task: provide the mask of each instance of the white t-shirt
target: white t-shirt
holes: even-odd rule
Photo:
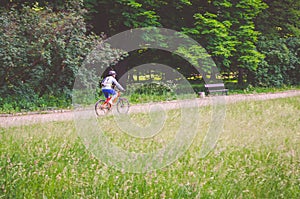
[[[123,91],[124,89],[117,81],[113,76],[109,76],[105,78],[102,82],[102,89],[112,89],[113,84],[114,84],[118,87],[117,88]]]

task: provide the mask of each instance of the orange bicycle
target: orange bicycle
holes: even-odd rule
[[[112,96],[111,96],[105,100],[103,99],[98,100],[95,105],[95,111],[98,117],[99,116],[104,115],[109,112],[112,108],[113,107],[110,107],[109,103],[108,103]],[[117,110],[120,113],[125,114],[123,113],[128,113],[130,105],[128,99],[121,97],[120,98],[120,93],[118,90],[118,95],[116,99],[115,100],[114,104],[116,104]]]

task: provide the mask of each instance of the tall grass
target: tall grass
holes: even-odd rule
[[[81,139],[77,137],[73,122],[55,122],[0,129],[0,157],[0,198],[300,198],[300,120],[299,116],[300,104],[300,97],[263,101],[243,102],[227,105],[226,119],[223,132],[215,149],[206,157],[202,159],[197,158],[204,132],[209,128],[210,118],[205,116],[200,122],[201,128],[197,129],[198,135],[187,152],[171,165],[162,169],[147,173],[135,174],[117,170],[104,164],[90,153],[83,145]],[[107,127],[106,134],[114,143],[129,150],[154,150],[170,138],[166,135],[176,121],[176,111],[172,110],[166,124],[168,128],[162,130],[162,134],[147,140],[138,140],[127,135],[122,134],[112,127]],[[131,117],[135,122],[144,125],[148,122],[147,116],[138,114]],[[211,109],[207,107],[200,110],[200,114],[204,116],[210,115]],[[99,123],[111,122],[109,117]],[[124,143],[132,142],[128,146]]]

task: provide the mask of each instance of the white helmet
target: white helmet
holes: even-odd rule
[[[110,70],[108,74],[111,75],[117,75],[117,73],[116,72],[112,70],[111,72]]]

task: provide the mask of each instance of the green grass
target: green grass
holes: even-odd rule
[[[191,84],[192,88],[195,90],[195,94],[184,94],[184,89],[186,88],[181,88],[182,92],[182,94],[176,95],[177,94],[167,92],[161,95],[157,95],[141,94],[137,93],[131,94],[128,96],[123,96],[128,98],[131,104],[138,104],[151,102],[155,102],[168,101],[182,99],[194,99],[198,97],[197,91],[198,92],[205,92],[204,85],[200,84]],[[292,90],[299,90],[300,86],[286,86],[278,88],[276,87],[268,87],[270,88],[260,87],[246,86],[242,88],[237,87],[237,84],[235,84],[227,83],[225,87],[229,89],[228,95],[241,94],[250,94],[267,93],[271,93],[282,92]]]
[[[223,132],[215,149],[206,157],[202,159],[197,158],[204,132],[209,128],[211,110],[208,106],[200,110],[199,114],[203,116],[200,122],[201,128],[196,129],[198,134],[189,150],[181,157],[171,165],[160,170],[139,174],[128,173],[106,166],[86,149],[76,134],[73,122],[55,122],[25,126],[5,128],[0,129],[0,157],[0,198],[188,198],[300,198],[300,121],[299,117],[300,105],[300,96],[289,98],[264,101],[243,102],[227,105],[226,118]],[[181,116],[176,110],[168,111],[168,118],[165,124],[166,128],[162,129],[162,134],[149,139],[140,140],[118,132],[118,127],[108,126],[105,130],[110,141],[125,149],[135,151],[148,151],[155,150],[174,135],[170,133],[177,128],[175,124]],[[141,125],[147,125],[149,118],[141,113],[131,116],[134,122]],[[98,122],[102,124],[113,122],[112,117],[108,117]]]
[[[245,85],[241,87],[236,84],[238,83],[232,82],[227,82],[226,84],[225,82],[225,87],[229,89],[229,95],[232,94],[248,94],[267,93],[272,93],[285,91],[294,90],[299,90],[300,88],[300,86],[299,85],[295,86],[291,86],[273,87],[255,87],[251,85]]]

